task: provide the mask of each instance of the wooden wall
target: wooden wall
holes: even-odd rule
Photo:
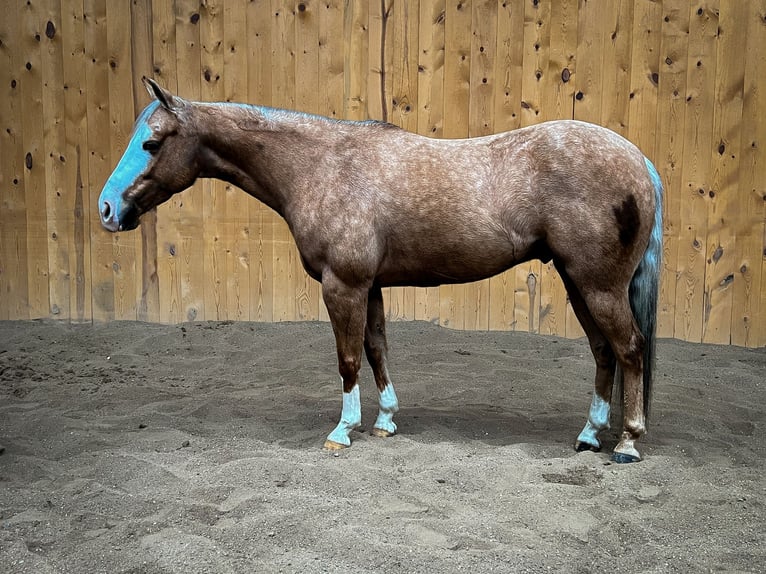
[[[95,198],[126,145],[135,116],[148,101],[139,77],[151,76],[188,99],[235,100],[293,108],[341,118],[380,118],[429,136],[451,138],[499,132],[555,118],[576,118],[604,125],[635,141],[656,164],[665,184],[665,260],[659,328],[661,336],[747,346],[766,345],[766,71],[766,0],[131,0],[12,0],[3,3],[0,31],[0,319],[57,318],[75,321],[140,320],[166,322],[219,319],[270,321],[326,319],[318,286],[303,273],[286,225],[266,208],[229,185],[205,180],[145,217],[139,231],[110,235],[100,228]],[[386,295],[390,318],[430,320],[458,329],[511,329],[574,336],[582,334],[552,266],[535,261],[481,283],[428,289],[391,289]]]

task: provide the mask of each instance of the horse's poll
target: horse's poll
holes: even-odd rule
[[[548,122],[501,134],[462,140],[439,140],[413,134],[386,123],[340,121],[307,114],[241,104],[188,102],[147,79],[143,80],[154,100],[139,116],[126,152],[104,187],[98,202],[102,223],[110,232],[135,229],[142,214],[192,185],[198,177],[218,178],[234,184],[272,208],[289,223],[307,273],[322,284],[322,293],[335,334],[343,392],[341,420],[324,443],[328,449],[351,445],[350,432],[362,422],[358,380],[363,349],[372,368],[379,393],[379,414],[372,433],[387,437],[397,432],[393,417],[399,406],[388,371],[382,287],[403,285],[430,286],[484,279],[530,259],[552,260],[563,280],[573,308],[588,337],[596,364],[595,391],[586,424],[575,443],[577,450],[599,450],[599,432],[608,427],[614,377],[623,377],[623,429],[612,458],[620,463],[641,460],[635,442],[644,434],[651,390],[662,236],[662,184],[655,168],[633,144],[608,129],[577,121]]]

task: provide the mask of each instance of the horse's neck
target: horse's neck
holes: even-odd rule
[[[289,112],[277,112],[263,122],[254,114],[260,113],[258,108],[224,104],[208,108],[206,113],[201,115],[200,127],[204,134],[203,143],[202,176],[216,178],[232,183],[266,204],[283,216],[290,205],[293,192],[300,187],[300,181],[323,147],[317,144],[316,131],[293,120]]]

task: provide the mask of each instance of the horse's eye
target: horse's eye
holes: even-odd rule
[[[148,140],[143,143],[143,149],[147,151],[151,154],[155,153],[159,150],[161,146],[161,142],[154,140]]]

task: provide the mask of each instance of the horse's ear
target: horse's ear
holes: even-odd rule
[[[160,86],[157,82],[150,78],[142,77],[144,85],[151,96],[159,101],[162,106],[169,111],[176,112],[182,108],[184,104],[184,100],[174,95]]]

